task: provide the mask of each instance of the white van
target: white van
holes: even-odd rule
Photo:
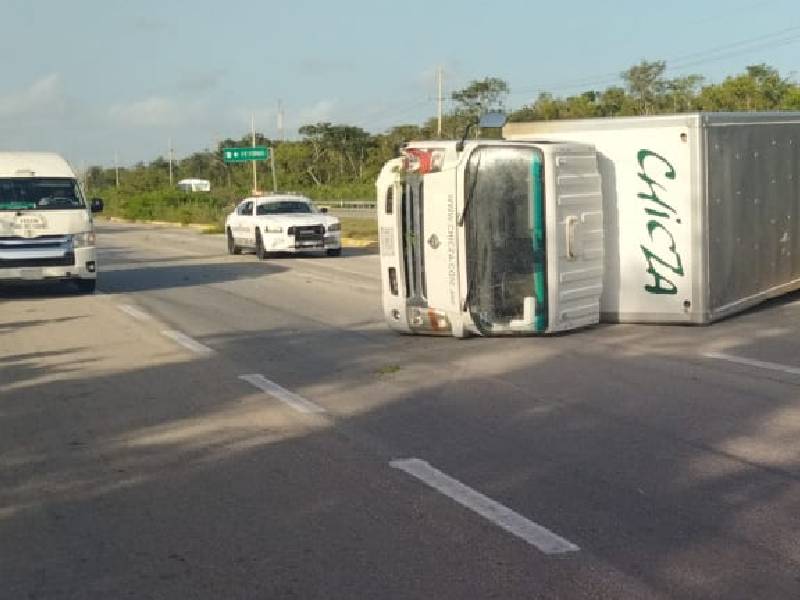
[[[38,280],[53,279],[73,281],[80,292],[91,293],[95,291],[97,272],[95,237],[92,213],[103,211],[103,201],[95,198],[89,204],[85,199],[74,172],[64,158],[52,153],[16,152],[0,152],[0,280]]]

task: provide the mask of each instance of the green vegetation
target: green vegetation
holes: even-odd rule
[[[161,221],[185,224],[208,224],[207,233],[224,233],[225,216],[232,211],[235,201],[215,195],[164,190],[151,192],[128,193],[111,188],[104,191],[105,215],[119,217],[134,221]],[[377,241],[377,223],[375,219],[345,217],[341,219],[343,237],[356,240]]]
[[[690,74],[670,79],[665,77],[667,65],[664,61],[649,62],[643,61],[620,74],[625,86],[611,86],[602,91],[590,90],[565,98],[557,98],[547,93],[540,94],[536,101],[511,113],[510,120],[517,121],[547,120],[573,118],[628,116],[703,111],[745,111],[800,110],[800,86],[779,74],[777,70],[763,64],[748,66],[744,73],[726,78],[722,83],[703,85],[704,76]]]
[[[345,217],[340,219],[342,226],[342,236],[349,239],[360,240],[377,241],[377,221],[373,219],[353,218]]]
[[[800,110],[800,86],[765,64],[747,66],[743,73],[728,77],[722,83],[705,85],[703,76],[691,74],[668,78],[666,62],[642,62],[621,73],[621,84],[562,98],[542,92],[534,102],[507,111],[511,121],[520,121],[674,113],[694,111]],[[256,144],[274,148],[278,184],[281,190],[299,192],[319,201],[346,200],[374,200],[374,181],[382,165],[397,154],[398,147],[411,139],[436,139],[437,119],[432,116],[422,124],[398,124],[386,132],[372,135],[358,126],[326,123],[307,124],[299,128],[300,141],[277,142],[256,133]],[[169,163],[163,157],[120,170],[118,188],[114,169],[93,166],[86,173],[86,183],[91,195],[106,198],[108,214],[127,218],[220,224],[226,211],[251,192],[252,178],[251,164],[224,164],[221,148],[251,145],[250,135],[239,139],[225,139],[213,150],[199,151],[173,164],[174,178],[202,178],[212,181],[212,193],[182,193],[169,188]],[[483,110],[502,108],[511,90],[506,82],[496,77],[487,77],[451,94],[454,107],[443,116],[442,137],[451,139],[460,137],[467,123]],[[262,187],[271,188],[272,178],[269,163],[261,162],[256,164]],[[496,136],[498,131],[486,131],[487,136]]]

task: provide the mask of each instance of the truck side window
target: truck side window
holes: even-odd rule
[[[239,215],[246,216],[252,216],[252,210],[253,204],[251,200],[240,205],[239,211]]]
[[[385,204],[385,214],[393,214],[393,190],[394,186],[389,186],[386,191]]]

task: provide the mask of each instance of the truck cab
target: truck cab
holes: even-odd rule
[[[39,280],[52,279],[73,281],[80,292],[90,293],[95,290],[97,270],[93,213],[103,209],[102,200],[97,199],[87,202],[73,170],[63,158],[53,153],[3,152],[0,156],[0,283],[5,280]]]
[[[397,331],[416,334],[465,336],[524,335],[547,334],[590,325],[599,322],[599,301],[602,290],[603,244],[601,182],[594,148],[587,144],[492,140],[411,142],[404,147],[399,157],[386,163],[376,181],[384,313],[388,325]]]

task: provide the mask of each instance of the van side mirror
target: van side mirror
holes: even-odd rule
[[[320,210],[321,213],[328,213],[328,208],[326,207],[321,207]]]
[[[104,208],[104,203],[102,199],[98,198],[91,198],[91,213],[97,213],[102,212]]]

